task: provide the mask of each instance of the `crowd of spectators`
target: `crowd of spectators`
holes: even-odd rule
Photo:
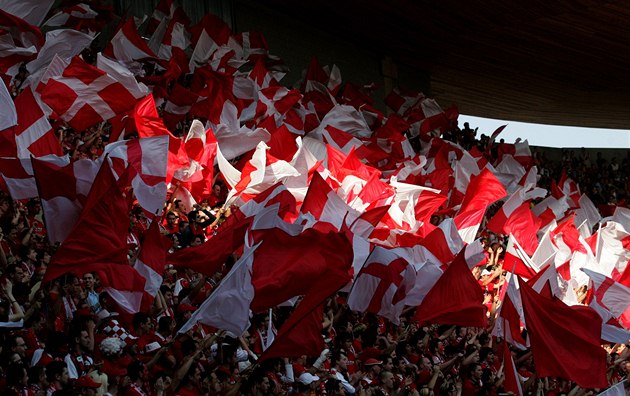
[[[373,314],[352,312],[346,303],[347,293],[340,292],[327,301],[322,321],[325,349],[317,356],[260,360],[264,348],[293,310],[279,305],[270,314],[254,314],[249,330],[240,337],[200,324],[182,335],[177,332],[225,277],[237,257],[229,257],[222,269],[210,277],[185,268],[164,267],[162,284],[152,306],[134,315],[123,312],[101,286],[97,273],[67,274],[51,282],[41,282],[57,247],[48,243],[45,220],[40,200],[13,200],[0,185],[0,356],[0,395],[221,395],[263,396],[268,395],[364,395],[368,396],[483,395],[505,395],[506,370],[503,355],[512,354],[525,395],[594,395],[600,390],[584,389],[563,378],[538,378],[531,351],[514,349],[491,333],[500,290],[506,274],[501,265],[506,247],[506,237],[480,229],[487,253],[487,262],[472,271],[484,293],[484,304],[488,309],[488,327],[478,328],[420,323],[413,320],[415,307],[406,307],[397,325]],[[601,152],[564,150],[551,158],[551,151],[533,149],[533,159],[540,177],[538,186],[548,189],[564,173],[578,183],[604,216],[610,215],[616,206],[625,206],[630,192],[630,150],[625,157],[604,158]],[[232,211],[223,207],[228,190],[218,177],[209,194],[191,209],[175,198],[177,186],[173,187],[165,204],[160,230],[172,240],[170,252],[197,246],[210,239]],[[52,124],[63,151],[71,160],[100,158],[115,128],[107,121],[78,132],[58,120]],[[491,143],[491,138],[466,124],[443,133],[442,137],[470,150],[474,148],[496,158],[502,141]],[[630,343],[604,346],[608,354],[607,375],[611,386],[630,376]],[[134,261],[150,223],[141,207],[131,209],[128,241],[130,266]],[[7,87],[15,98],[27,84],[28,71],[24,64]],[[80,55],[88,64],[96,64],[96,43]],[[177,137],[188,131],[192,118],[187,118],[171,131]],[[145,64],[141,79],[158,77],[156,68]],[[176,82],[185,88],[191,88],[191,74],[180,76]],[[127,139],[138,137],[128,132]]]
[[[405,310],[398,326],[374,315],[351,312],[345,303],[346,294],[339,293],[328,301],[323,319],[326,348],[319,356],[257,361],[271,334],[286,318],[292,308],[279,307],[274,310],[271,327],[269,315],[256,315],[247,334],[237,337],[200,325],[180,336],[177,331],[212,291],[229,269],[233,259],[211,278],[192,271],[166,267],[160,292],[150,310],[130,316],[119,311],[106,291],[101,291],[98,277],[90,272],[77,276],[70,274],[44,285],[41,281],[56,247],[47,242],[42,208],[38,200],[14,201],[5,193],[0,193],[0,260],[2,275],[0,295],[1,379],[0,388],[5,395],[54,395],[73,394],[98,395],[375,395],[502,395],[505,376],[502,354],[507,344],[489,334],[498,291],[506,276],[501,267],[505,242],[504,236],[485,233],[489,262],[473,271],[484,293],[490,319],[488,328],[429,325],[421,326],[412,320],[413,306]],[[542,151],[533,153],[543,188],[566,171],[600,207],[623,204],[628,193],[628,159],[605,161],[599,152],[593,160],[588,150],[563,150],[560,162],[549,160]],[[178,199],[166,202],[161,231],[172,239],[171,251],[198,245],[210,238],[230,212],[221,208],[228,192],[219,180],[208,197],[189,212]],[[578,395],[595,394],[561,378],[538,378],[530,351],[511,350],[526,394],[549,395]],[[66,153],[73,158],[96,158],[102,153],[109,127],[105,124],[77,134],[63,126],[56,131]],[[627,377],[630,370],[628,345],[608,345],[608,377],[613,384]],[[465,147],[485,151],[490,139],[465,125],[444,135]],[[139,207],[130,213],[130,261],[150,223]]]

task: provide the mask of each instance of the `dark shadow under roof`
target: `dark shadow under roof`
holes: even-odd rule
[[[431,73],[431,93],[444,107],[455,102],[463,114],[528,122],[589,127],[630,129],[630,1],[563,0],[553,1],[531,1],[467,0],[416,1],[408,0],[373,1],[341,0],[336,2],[269,0],[264,3],[277,12],[302,21],[306,24],[330,32],[353,44],[393,58],[395,62]]]

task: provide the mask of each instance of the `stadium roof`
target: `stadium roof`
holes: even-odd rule
[[[396,63],[408,65],[431,74],[431,93],[441,104],[457,103],[461,113],[477,116],[528,122],[590,127],[630,129],[630,1],[572,0],[514,2],[501,0],[436,1],[420,0],[400,0],[378,1],[344,0],[332,2],[268,0],[264,3],[276,12],[290,16],[314,27],[326,30],[352,43],[393,58]]]

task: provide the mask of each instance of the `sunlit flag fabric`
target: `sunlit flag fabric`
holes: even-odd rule
[[[530,286],[523,282],[519,282],[525,317],[537,374],[541,377],[556,376],[572,380],[584,388],[602,388],[607,386],[608,382],[606,378],[606,352],[601,346],[600,338],[602,321],[595,311],[587,307],[569,307],[559,300],[555,299],[549,299],[536,293]]]
[[[478,176],[473,177],[466,191],[465,196],[460,209],[454,219],[456,225],[464,242],[469,243],[473,241],[478,230],[486,210],[489,205],[505,196],[506,192],[503,186],[490,170],[485,168]]]
[[[587,274],[593,283],[594,289],[594,300],[600,305],[609,311],[627,327],[630,327],[630,287],[622,284],[604,275],[588,269],[584,268],[582,270]]]
[[[525,324],[525,320],[523,310],[520,294],[517,287],[518,279],[514,274],[510,273],[506,278],[506,282],[498,295],[502,298],[502,302],[498,310],[494,328],[492,334],[497,337],[501,337],[514,346],[525,351],[529,344],[522,335],[521,324]]]
[[[504,386],[505,390],[514,394],[514,395],[521,396],[523,395],[523,391],[520,380],[520,377],[510,350],[507,345],[503,345],[503,362],[505,375]]]
[[[530,255],[534,253],[538,245],[536,234],[540,226],[540,220],[531,212],[529,204],[532,199],[537,198],[543,198],[546,194],[546,190],[531,186],[527,186],[519,189],[507,200],[487,224],[487,229],[495,233],[510,234],[515,238],[526,253]]]
[[[348,268],[349,260],[343,265],[330,265],[324,275],[323,273],[311,287],[290,317],[284,323],[274,341],[261,357],[262,360],[275,357],[299,357],[303,355],[312,356],[318,356],[325,347],[324,340],[322,336],[323,327],[322,323],[325,301],[351,280]]]

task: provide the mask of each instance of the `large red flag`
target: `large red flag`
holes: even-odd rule
[[[416,311],[414,319],[424,323],[432,323],[476,327],[484,327],[486,323],[486,309],[483,303],[483,293],[477,281],[472,274],[468,262],[479,261],[472,258],[466,258],[466,247],[458,255],[428,293]]]
[[[572,380],[584,388],[603,388],[607,386],[606,371],[606,351],[600,347],[600,338],[602,321],[595,311],[586,307],[570,307],[557,299],[549,299],[536,293],[528,284],[519,281],[520,288],[528,333],[530,340],[536,371],[539,377],[556,376]]]
[[[260,232],[260,240],[264,241],[254,254],[254,262],[252,276],[252,283],[256,292],[251,305],[252,312],[260,312],[284,302],[296,296],[305,294],[323,274],[332,274],[341,269],[349,272],[353,257],[352,244],[343,233],[333,232],[321,232],[311,228],[295,236],[291,235],[278,227]]]
[[[466,242],[472,242],[480,225],[487,207],[494,202],[502,198],[507,194],[505,189],[499,180],[485,167],[478,176],[472,177],[468,187],[460,209],[454,220],[462,238]]]
[[[312,356],[318,356],[325,347],[322,335],[322,323],[325,301],[337,291],[349,282],[351,278],[349,271],[352,260],[352,249],[347,239],[345,249],[340,245],[343,255],[336,256],[343,259],[326,261],[327,268],[311,286],[303,299],[288,320],[284,323],[274,341],[261,357],[262,360],[275,357],[298,357],[303,355]]]
[[[47,282],[67,273],[81,275],[87,272],[96,272],[103,287],[124,310],[130,313],[138,312],[144,288],[145,279],[129,265],[127,254],[127,234],[129,223],[127,198],[119,188],[115,180],[107,161],[104,161],[95,179],[78,222],[53,257],[42,282]]]

